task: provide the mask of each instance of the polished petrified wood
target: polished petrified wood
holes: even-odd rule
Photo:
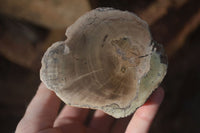
[[[41,79],[48,88],[52,90],[68,105],[85,108],[100,109],[116,118],[124,117],[132,113],[147,100],[150,95],[158,86],[166,74],[167,62],[162,46],[153,41],[147,24],[134,14],[126,11],[121,11],[109,8],[98,8],[87,13],[81,17],[72,25],[66,31],[67,40],[54,43],[45,53],[42,60],[42,67],[40,73]]]

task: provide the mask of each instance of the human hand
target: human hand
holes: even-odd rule
[[[88,109],[84,109],[72,107],[66,105],[58,115],[58,111],[61,103],[59,99],[55,94],[55,93],[46,88],[43,82],[39,87],[39,88],[36,94],[28,106],[24,116],[18,124],[16,129],[16,133],[125,133],[123,132],[130,133],[147,133],[150,126],[159,106],[162,101],[164,96],[164,92],[162,88],[158,88],[150,97],[144,105],[137,109],[133,116],[128,117],[119,119],[115,119],[99,110],[95,111],[94,115],[91,119],[88,125],[85,125],[85,120],[86,120],[90,110]]]

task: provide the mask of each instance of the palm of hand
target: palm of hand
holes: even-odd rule
[[[127,133],[131,132],[138,133],[147,133],[151,123],[164,96],[164,92],[162,88],[158,88],[152,95],[145,104],[141,107],[134,113],[133,117],[131,116],[117,120],[98,110],[96,111],[90,121],[86,125],[85,122],[88,117],[90,109],[83,109],[72,107],[66,105],[58,115],[58,111],[60,106],[60,101],[58,97],[51,91],[46,88],[43,83],[41,84],[35,96],[32,100],[28,107],[24,116],[17,126],[16,133],[75,133],[122,133],[126,132]]]

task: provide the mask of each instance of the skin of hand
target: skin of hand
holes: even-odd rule
[[[61,101],[55,94],[55,93],[46,88],[46,87],[42,82],[36,94],[28,106],[24,116],[18,124],[16,129],[16,133],[147,133],[153,120],[156,113],[163,99],[164,95],[164,90],[160,87],[156,89],[144,105],[137,109],[134,115],[124,118],[119,119],[115,119],[112,117],[99,110],[95,111],[91,119],[87,125],[85,125],[85,120],[86,120],[90,110],[86,109],[78,108],[65,105],[62,110],[58,113],[60,106]]]

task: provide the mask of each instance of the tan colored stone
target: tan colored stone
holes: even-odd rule
[[[166,58],[163,51],[162,46],[154,42],[152,39],[147,23],[142,20],[134,14],[126,11],[121,11],[109,8],[98,8],[87,13],[81,17],[72,25],[66,31],[67,40],[54,43],[45,53],[42,60],[42,67],[40,71],[40,75],[41,79],[48,88],[52,90],[68,105],[85,108],[100,109],[116,118],[125,117],[132,113],[147,100],[150,95],[158,86],[166,74],[167,65]]]

